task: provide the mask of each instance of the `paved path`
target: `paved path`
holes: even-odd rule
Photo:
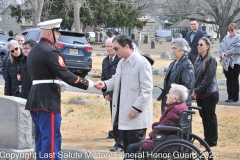
[[[239,106],[240,108],[240,102],[238,101],[239,102],[230,103],[226,103],[225,100],[227,99],[227,95],[226,90],[221,90],[219,91],[220,95],[220,99],[218,103],[218,105],[235,106]],[[98,94],[102,94],[102,92],[98,90],[94,89],[88,90],[87,91],[85,90],[79,89],[75,87],[69,86],[67,89],[67,91],[76,92],[85,93]],[[159,96],[161,92],[159,88],[154,87],[153,92],[153,98],[155,99]],[[4,81],[2,75],[0,75],[0,85],[3,86],[4,86]]]

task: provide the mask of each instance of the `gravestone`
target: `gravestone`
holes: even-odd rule
[[[166,42],[171,42],[172,41],[172,37],[171,36],[167,36],[169,37],[166,37]]]
[[[218,81],[218,85],[222,85],[226,86],[226,79],[221,79]]]
[[[131,39],[134,40],[135,38],[135,34],[133,32],[131,35]]]
[[[99,42],[100,35],[99,32],[95,32],[95,42]]]
[[[144,43],[149,43],[149,36],[144,36]]]
[[[156,42],[155,41],[151,41],[151,49],[155,49],[156,47]]]
[[[162,69],[153,69],[152,72],[154,75],[164,75],[165,73],[165,72],[164,68],[160,68]]]
[[[167,52],[163,52],[160,54],[160,58],[163,59],[171,59],[171,57],[169,53]]]
[[[132,40],[132,41],[137,47],[140,46],[140,41],[135,39]]]
[[[100,32],[99,37],[99,42],[102,42],[103,40],[103,34],[104,33]]]
[[[31,149],[32,147],[32,121],[29,110],[25,110],[25,108],[26,100],[21,98],[10,96],[0,96],[0,146],[21,150],[22,149]]]

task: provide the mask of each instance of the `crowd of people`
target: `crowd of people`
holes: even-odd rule
[[[191,104],[192,100],[196,100],[197,105],[203,109],[198,112],[202,119],[204,134],[204,139],[210,147],[216,146],[218,138],[218,128],[216,110],[216,105],[219,99],[218,84],[217,85],[216,74],[217,64],[216,59],[212,54],[212,45],[205,32],[199,29],[199,23],[197,19],[190,19],[190,25],[191,31],[188,32],[185,39],[181,38],[173,39],[171,45],[174,60],[170,63],[164,79],[163,93],[161,99],[161,109],[162,115],[159,121],[152,124],[153,115],[152,92],[153,87],[152,68],[153,61],[141,55],[138,49],[132,42],[130,37],[124,34],[119,34],[112,38],[107,39],[105,43],[106,50],[108,54],[102,61],[102,72],[101,81],[95,82],[82,78],[70,72],[66,67],[64,57],[59,51],[55,44],[60,36],[59,30],[62,19],[56,19],[38,23],[41,30],[41,39],[39,44],[32,40],[24,41],[23,35],[16,35],[15,40],[8,41],[8,55],[5,56],[2,69],[5,82],[4,95],[20,97],[27,99],[26,110],[29,110],[34,123],[35,141],[35,150],[37,154],[37,159],[45,153],[55,153],[57,159],[57,154],[61,149],[61,135],[60,131],[61,119],[60,96],[61,98],[59,79],[73,86],[86,90],[94,87],[97,89],[102,90],[104,99],[109,101],[112,125],[112,129],[108,133],[108,138],[114,138],[115,143],[109,151],[116,152],[133,153],[138,152],[141,147],[144,151],[153,149],[152,136],[151,131],[148,139],[145,139],[147,128],[159,125],[165,125],[176,126],[178,121],[180,112],[187,109]],[[238,27],[236,23],[231,23],[228,27],[229,34],[224,37],[220,45],[220,56],[227,82],[228,103],[237,102],[239,99],[239,84],[238,79],[240,68],[240,36],[237,31]],[[162,131],[161,134],[170,134],[172,133]]]

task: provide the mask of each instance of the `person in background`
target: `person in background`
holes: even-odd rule
[[[25,41],[24,36],[21,34],[17,34],[15,37],[15,39],[19,44],[20,46],[21,44],[22,48]]]
[[[219,97],[218,86],[216,78],[216,74],[217,64],[216,60],[213,55],[212,57],[212,52],[211,50],[212,46],[210,40],[204,37],[203,37],[199,40],[198,45],[198,49],[199,55],[194,65],[195,71],[195,86],[192,92],[192,96],[196,98],[197,105],[203,108],[201,109],[203,110],[199,110],[200,115],[202,119],[202,121],[204,132],[204,139],[208,144],[210,147],[215,146],[217,145],[218,133],[218,128],[216,112],[216,104],[218,103]]]
[[[21,59],[21,81],[22,87],[21,96],[19,97],[27,99],[28,95],[28,94],[30,91],[30,89],[32,85],[32,81],[28,72],[27,63],[27,58],[28,54],[33,46],[36,44],[36,41],[32,40],[26,40],[28,41],[24,42],[23,47],[23,52],[24,56]]]
[[[228,96],[226,101],[224,101],[229,103],[236,102],[239,100],[239,83],[240,63],[240,34],[238,34],[238,26],[236,23],[233,23],[229,24],[228,29],[229,34],[225,36],[220,44],[220,49],[219,49],[221,64],[223,64],[223,71],[226,78],[227,88],[227,92]]]
[[[25,109],[30,111],[31,116],[34,123],[35,145],[36,159],[41,160],[44,155],[54,155],[54,160],[60,160],[61,156],[59,154],[61,150],[61,142],[62,138],[60,130],[61,122],[61,93],[60,82],[57,78],[62,80],[70,85],[86,90],[92,88],[94,84],[93,81],[82,78],[69,71],[66,67],[63,56],[59,51],[56,44],[60,35],[59,29],[62,19],[55,19],[39,23],[38,26],[40,26],[41,32],[41,37],[40,42],[35,45],[31,50],[28,55],[27,62],[28,71],[30,76],[32,80],[32,85],[28,97]],[[49,157],[43,158],[48,160],[51,158]]]
[[[9,59],[8,59],[6,64],[5,79],[4,95],[20,97],[21,91],[21,77],[20,73],[21,69],[21,64],[20,60],[23,56],[23,52],[21,47],[17,41],[16,40],[12,40],[8,42],[8,43]]]
[[[159,122],[154,122],[152,125],[152,130],[149,134],[149,138],[146,139],[140,142],[134,143],[135,144],[130,144],[127,149],[127,154],[136,153],[140,150],[140,146],[144,151],[149,151],[153,149],[154,145],[153,141],[153,137],[154,127],[159,125],[160,126],[177,126],[179,120],[180,112],[184,110],[188,110],[188,108],[185,102],[187,100],[189,93],[188,89],[185,86],[176,84],[171,84],[171,87],[168,94],[166,95],[167,97],[166,105],[167,103],[167,108],[164,112],[160,118]],[[172,131],[160,131],[158,130],[154,132],[157,134],[162,134],[167,135],[174,134],[174,132]]]
[[[191,18],[190,21],[190,27],[192,31],[191,31],[187,33],[185,38],[187,42],[188,42],[191,49],[191,50],[188,54],[188,56],[190,60],[192,63],[193,65],[195,61],[198,56],[198,51],[197,46],[199,39],[203,37],[207,37],[207,36],[206,32],[203,31],[199,29],[199,21],[197,19],[193,18]]]
[[[161,109],[162,113],[164,112],[166,105],[167,96],[165,95],[169,92],[172,83],[183,85],[190,91],[189,94],[188,98],[186,102],[187,106],[191,106],[191,93],[194,86],[194,81],[195,83],[194,76],[194,69],[193,65],[189,59],[187,55],[189,53],[190,49],[188,43],[185,39],[181,38],[176,38],[178,39],[175,39],[171,42],[173,55],[175,59],[176,60],[173,60],[169,66],[164,79],[164,87],[162,99],[161,104]]]
[[[119,58],[116,54],[113,49],[113,44],[112,42],[113,38],[110,38],[106,40],[105,44],[106,50],[108,54],[103,60],[102,65],[102,71],[101,80],[104,81],[112,78],[112,77],[116,72],[117,65],[121,58]],[[124,151],[123,150],[122,131],[118,130],[118,126],[117,124],[113,126],[113,130],[110,130],[108,133],[108,138],[109,138],[113,137],[115,141],[114,147],[109,150],[112,151],[116,152],[120,151]],[[111,92],[103,92],[103,95],[106,100],[110,102],[110,107],[111,117],[112,115],[112,101],[113,91],[109,91]]]
[[[4,80],[5,80],[5,76],[6,66],[7,61],[9,57],[8,53],[7,55],[4,56],[2,60],[2,65],[1,69]],[[15,36],[15,40],[17,41],[21,48],[22,48],[23,43],[25,42],[24,37],[23,35],[19,34]]]
[[[118,56],[123,58],[119,62],[115,74],[112,78],[108,80],[95,82],[95,88],[100,89],[105,92],[113,91],[112,108],[112,124],[118,124],[118,129],[123,131],[123,141],[124,153],[126,153],[128,145],[134,143],[139,142],[145,138],[146,133],[146,129],[151,126],[153,113],[152,98],[153,81],[152,78],[152,68],[150,64],[147,59],[134,50],[130,37],[124,34],[118,34],[113,40],[113,48]]]

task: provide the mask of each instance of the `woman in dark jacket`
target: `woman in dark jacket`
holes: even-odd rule
[[[206,38],[204,37],[199,40],[198,45],[198,50],[199,54],[197,59],[194,65],[195,67],[195,88],[194,88],[191,96],[196,97],[196,101],[198,106],[202,107],[202,110],[200,111],[199,112],[202,119],[203,126],[204,130],[204,140],[208,143],[210,147],[212,146],[216,146],[217,144],[218,135],[217,122],[217,117],[215,111],[219,98],[217,81],[216,78],[216,74],[217,64],[216,60],[211,54],[211,47],[212,49],[211,42]]]
[[[30,76],[28,72],[27,64],[26,61],[27,63],[27,58],[28,54],[33,46],[36,44],[36,41],[32,40],[27,40],[29,41],[24,42],[23,47],[23,52],[24,56],[21,59],[21,75],[22,91],[20,97],[26,99],[27,99],[28,95],[28,94],[30,91],[32,85],[32,81]]]
[[[191,93],[194,86],[194,68],[192,64],[187,55],[189,53],[190,49],[188,43],[185,39],[181,38],[176,38],[178,39],[175,39],[171,42],[172,46],[173,55],[175,59],[171,63],[165,76],[164,83],[164,88],[163,92],[164,92],[161,103],[161,109],[163,114],[164,109],[166,106],[166,99],[167,99],[166,95],[169,91],[173,83],[184,85],[190,91],[187,100],[186,99],[187,106],[191,106]]]
[[[20,65],[20,59],[23,55],[23,53],[21,47],[16,40],[12,40],[8,42],[9,56],[9,58],[6,65],[5,81],[4,94],[4,95],[20,97],[21,90],[21,86]]]

